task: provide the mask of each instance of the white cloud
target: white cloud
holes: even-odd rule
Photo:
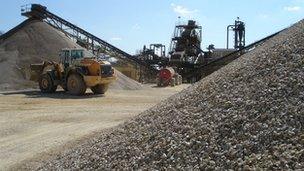
[[[173,2],[171,5],[171,8],[172,6],[174,12],[180,16],[185,17],[190,17],[194,14],[200,11],[196,9],[192,10],[189,9],[183,6],[174,4]]]
[[[270,16],[266,14],[259,14],[259,18],[266,19],[268,19]]]
[[[299,6],[288,6],[284,7],[284,10],[290,12],[296,12],[301,10],[301,7]]]
[[[294,0],[295,3],[304,3],[304,0]]]
[[[138,25],[137,23],[133,25],[132,28],[134,30],[139,30],[141,28],[139,24]]]
[[[114,41],[119,41],[123,39],[120,37],[112,37],[111,40]]]

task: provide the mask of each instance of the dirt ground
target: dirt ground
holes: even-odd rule
[[[147,109],[164,99],[184,89],[188,85],[183,85],[175,87],[161,88],[154,88],[150,85],[141,90],[109,90],[105,96],[97,96],[90,93],[82,97],[69,96],[63,92],[59,92],[49,95],[42,94],[38,91],[4,92],[0,95],[0,170],[4,170],[9,169],[27,160],[49,152],[58,150],[68,143],[75,141],[95,132],[115,126]]]

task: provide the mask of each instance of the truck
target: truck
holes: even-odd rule
[[[42,93],[54,93],[57,89],[58,86],[62,87],[65,91],[72,95],[84,95],[87,89],[90,88],[94,94],[103,94],[108,90],[109,84],[116,80],[113,68],[109,62],[97,59],[94,55],[88,55],[88,52],[81,48],[65,48],[60,51],[59,56],[59,62],[49,61],[44,61],[38,64],[31,64],[30,67],[31,77],[30,75],[30,80],[38,82],[40,89]]]

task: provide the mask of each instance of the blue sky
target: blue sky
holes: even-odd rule
[[[7,1],[1,0],[0,13],[0,30],[7,31],[26,19],[20,15],[20,6],[29,3],[39,3],[48,7],[50,11],[79,26],[127,52],[133,54],[145,44],[156,43],[162,43],[168,46],[173,32],[174,26],[178,20],[178,16],[181,16],[181,20],[184,21],[191,19],[197,20],[203,28],[203,38],[202,47],[204,48],[213,43],[217,48],[222,48],[226,46],[226,26],[233,23],[238,15],[246,24],[247,44],[251,43],[288,26],[302,19],[304,12],[304,0],[236,0],[232,1],[216,0],[155,0],[151,1],[145,0],[89,0],[85,1],[65,0],[58,1],[52,0],[35,0],[31,1],[25,0],[13,0]]]

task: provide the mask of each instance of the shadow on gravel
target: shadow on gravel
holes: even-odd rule
[[[42,93],[38,90],[25,90],[27,91],[22,91],[4,92],[0,94],[5,95],[14,95],[21,94],[25,95],[29,98],[45,98],[62,99],[86,99],[100,97],[104,97],[104,95],[96,95],[90,92],[87,92],[85,95],[81,96],[76,96],[70,95],[64,91],[58,91],[54,93]]]

